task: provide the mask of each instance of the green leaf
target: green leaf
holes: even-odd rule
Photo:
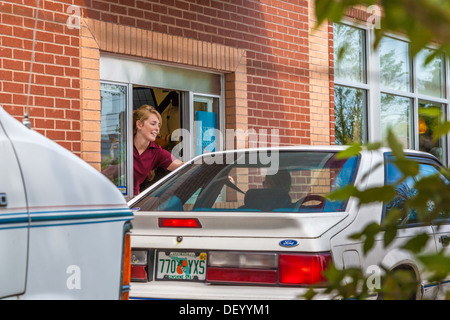
[[[412,252],[413,253],[418,253],[422,251],[426,245],[429,239],[429,238],[428,234],[424,233],[422,233],[412,238],[401,247]]]
[[[367,150],[371,151],[380,149],[382,147],[382,143],[380,142],[376,142],[372,143],[368,143],[363,146],[365,146]]]
[[[363,245],[363,250],[364,254],[367,254],[372,248],[375,242],[375,237],[381,230],[381,229],[380,225],[374,222],[366,226],[362,233],[361,234],[365,236],[365,239]]]
[[[361,191],[354,195],[356,197],[359,199],[361,204],[365,204],[375,202],[381,201],[382,202],[388,202],[392,200],[396,194],[394,186],[390,185],[385,185],[387,186],[377,187],[372,188],[362,191]]]
[[[355,186],[353,185],[348,185],[342,188],[339,188],[333,191],[326,196],[328,200],[336,201],[340,201],[349,199],[350,197],[355,195],[359,192]]]
[[[311,288],[302,296],[307,300],[311,300],[319,293],[317,292],[312,288]]]
[[[399,223],[400,220],[402,219],[403,213],[400,209],[394,208],[388,211],[383,220],[382,225],[383,228],[397,227]]]
[[[396,226],[391,226],[387,228],[386,229],[384,235],[384,246],[386,247],[396,238],[398,229]]]
[[[339,159],[345,159],[349,158],[353,156],[357,156],[362,150],[362,146],[359,144],[353,144],[344,150],[337,153],[336,158]]]
[[[419,173],[419,165],[416,161],[410,160],[406,158],[397,158],[392,161],[403,174],[404,177],[410,176],[414,177],[415,176]]]
[[[403,146],[397,139],[390,127],[388,130],[388,136],[387,138],[388,144],[392,151],[392,153],[397,159],[403,159],[404,157]]]
[[[393,199],[396,194],[394,186],[390,185],[379,187],[370,188],[363,191],[359,191],[354,185],[349,185],[335,190],[328,194],[326,198],[333,201],[340,201],[349,199],[349,197],[353,196],[359,199],[360,204],[364,204],[381,201],[382,202],[388,202]]]
[[[433,139],[434,141],[438,141],[439,140],[441,136],[446,135],[450,130],[450,122],[448,121],[446,121],[436,127],[433,133]]]
[[[444,250],[436,254],[422,255],[418,256],[419,261],[425,266],[426,270],[427,270],[434,274],[427,280],[432,281],[439,281],[447,278],[450,273],[450,257]]]

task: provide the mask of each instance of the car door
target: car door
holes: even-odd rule
[[[23,293],[25,289],[27,264],[27,256],[29,219],[22,177],[14,149],[1,123],[6,119],[0,119],[0,298],[11,296]]]

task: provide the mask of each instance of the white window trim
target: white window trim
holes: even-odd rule
[[[375,38],[374,31],[366,25],[358,23],[354,21],[346,20],[339,23],[345,25],[363,30],[365,35],[364,62],[366,83],[358,83],[335,78],[334,85],[343,86],[359,89],[366,90],[367,94],[367,100],[366,111],[367,117],[366,122],[366,134],[364,138],[369,142],[381,141],[382,137],[380,111],[381,94],[390,94],[412,99],[412,133],[413,143],[410,147],[419,150],[418,115],[418,109],[419,101],[424,100],[433,103],[444,105],[444,113],[445,120],[450,121],[450,57],[444,55],[443,64],[444,98],[437,97],[419,94],[417,88],[416,67],[417,57],[411,58],[411,92],[381,88],[378,69],[380,71],[379,56],[379,51],[373,49],[373,45]],[[443,143],[444,152],[443,163],[449,165],[450,140],[450,132]],[[403,36],[389,33],[384,36],[410,43],[410,40]],[[431,50],[437,47],[429,46]]]

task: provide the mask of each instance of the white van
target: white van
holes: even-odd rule
[[[69,151],[34,131],[27,128],[0,107],[0,298],[19,299],[119,299],[128,297],[130,253],[129,248],[129,232],[133,215],[123,197],[114,185],[99,172]]]

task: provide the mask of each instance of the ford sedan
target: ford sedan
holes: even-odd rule
[[[450,234],[450,225],[436,226],[418,224],[413,214],[406,218],[405,226],[399,230],[397,237],[388,248],[384,248],[382,239],[376,239],[374,248],[368,255],[364,254],[362,241],[351,239],[349,235],[362,231],[364,227],[373,222],[380,223],[389,212],[388,207],[401,205],[400,201],[388,204],[378,202],[360,206],[357,198],[351,198],[345,201],[331,201],[325,196],[332,191],[350,184],[361,190],[395,182],[402,173],[392,164],[390,150],[363,151],[357,156],[341,160],[337,155],[344,147],[322,147],[288,147],[272,149],[254,149],[212,153],[197,157],[163,179],[128,203],[135,213],[135,220],[131,238],[132,252],[132,274],[131,297],[145,299],[292,299],[300,297],[312,286],[319,286],[327,282],[322,273],[332,264],[339,269],[358,267],[368,276],[375,266],[409,271],[419,285],[415,298],[437,298],[447,289],[448,283],[429,283],[423,275],[420,265],[408,252],[400,249],[401,245],[419,233],[428,233],[433,241],[429,241],[423,252],[435,252],[447,247]],[[407,150],[407,156],[419,162],[421,175],[439,174],[440,162],[429,154]],[[409,179],[404,182],[406,188],[414,188]],[[397,192],[401,193],[404,188],[398,187]],[[317,298],[330,298],[319,294]]]

